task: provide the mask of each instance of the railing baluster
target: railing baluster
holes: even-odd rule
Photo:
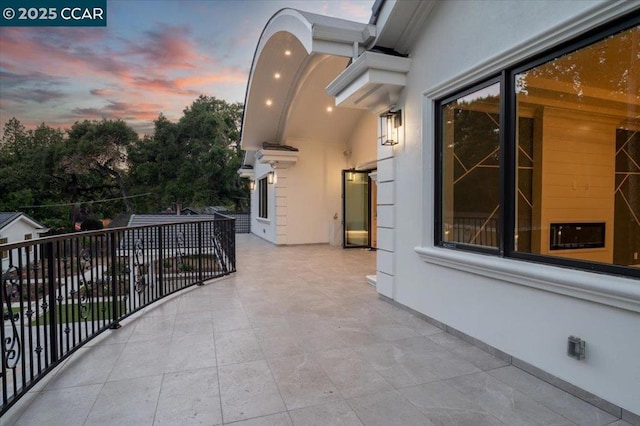
[[[110,320],[111,324],[110,329],[119,329],[121,326],[118,320],[120,303],[118,296],[119,290],[119,266],[116,258],[117,254],[118,234],[114,232],[109,234],[110,269],[110,284],[111,316]]]
[[[196,224],[197,228],[197,237],[198,245],[197,243],[198,253],[198,277],[199,285],[204,285],[203,272],[203,260],[202,255],[203,257],[202,244],[203,239],[202,230],[202,224],[203,223],[199,222]]]
[[[49,242],[44,246],[46,255],[48,290],[48,296],[49,322],[48,327],[50,335],[49,340],[50,350],[50,358],[52,364],[58,361],[57,333],[56,320],[55,289],[54,266],[54,257],[53,242]]]
[[[158,258],[157,265],[158,271],[158,281],[159,293],[161,298],[165,295],[164,282],[164,255],[163,251],[164,247],[164,227],[160,226],[157,230],[158,234]]]

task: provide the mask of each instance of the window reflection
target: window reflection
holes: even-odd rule
[[[498,248],[499,195],[500,123],[499,109],[500,101],[500,84],[496,83],[448,103],[442,106],[443,152],[443,184],[442,193],[443,241]]]
[[[589,46],[530,69],[516,76],[517,126],[517,177],[515,247],[517,251],[611,264],[640,266],[640,27],[635,27]],[[571,241],[566,241],[565,249],[551,248],[553,240],[552,229],[562,229],[563,224],[572,226]],[[602,224],[604,228],[604,247],[595,247],[580,240],[592,239],[593,224]]]

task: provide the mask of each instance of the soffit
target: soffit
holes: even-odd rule
[[[406,73],[410,70],[411,60],[407,58],[374,52],[365,52],[327,86],[327,92],[335,97],[337,105],[346,107],[367,109],[377,113],[384,111],[396,103],[402,90],[406,83]]]
[[[308,101],[326,107],[326,99],[313,99],[306,97],[307,101],[301,103],[299,97],[310,91],[305,88],[318,86],[325,88],[324,81],[333,79],[348,64],[348,58],[363,51],[366,44],[373,40],[376,26],[311,14],[290,9],[285,9],[275,14],[265,28],[258,44],[251,69],[245,102],[241,142],[242,149],[255,150],[262,148],[262,142],[283,143],[288,136],[287,129],[296,127],[289,121],[293,115],[293,105],[304,107]],[[333,64],[334,75],[329,78],[324,74],[325,67],[317,67],[326,61]],[[306,113],[296,114],[299,119],[312,120],[317,118]],[[338,60],[343,62],[332,62]]]

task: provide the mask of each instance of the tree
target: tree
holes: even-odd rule
[[[133,206],[130,200],[125,179],[128,167],[127,152],[128,148],[137,141],[138,137],[134,130],[121,121],[103,120],[99,122],[86,120],[82,122],[76,122],[69,131],[65,152],[60,163],[60,168],[70,179],[69,186],[71,190],[72,202],[78,201],[82,193],[89,193],[102,196],[113,195],[113,190],[117,189],[122,198],[127,213],[133,213]]]
[[[153,192],[154,196],[135,201],[137,207],[149,211],[161,210],[175,203],[194,206],[225,205],[239,209],[247,206],[248,190],[240,181],[236,172],[242,161],[242,152],[236,147],[239,137],[242,114],[242,104],[231,104],[213,97],[201,96],[183,111],[183,117],[176,123],[170,122],[162,113],[155,122],[155,132],[153,137],[146,137],[129,150],[130,170],[129,181],[132,188],[136,188],[136,192]]]
[[[56,153],[64,142],[63,134],[60,130],[51,128],[43,124],[34,130],[27,131],[17,119],[13,118],[5,124],[0,153],[0,187],[4,188],[0,195],[0,210],[7,211],[22,211],[41,221],[51,228],[56,228],[61,225],[65,212],[58,207],[36,208],[28,206],[41,205],[59,204],[65,196],[65,189],[59,185],[57,180],[52,177],[56,162]]]

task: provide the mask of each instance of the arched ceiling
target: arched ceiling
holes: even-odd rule
[[[243,149],[249,151],[261,149],[263,142],[283,143],[290,138],[313,138],[323,140],[343,140],[348,137],[353,125],[364,112],[334,107],[334,99],[326,93],[326,86],[346,68],[351,58],[363,52],[367,43],[374,38],[375,26],[301,12],[291,9],[283,9],[273,16],[263,31],[255,53],[246,94],[241,143]],[[330,105],[334,111],[326,111]]]

